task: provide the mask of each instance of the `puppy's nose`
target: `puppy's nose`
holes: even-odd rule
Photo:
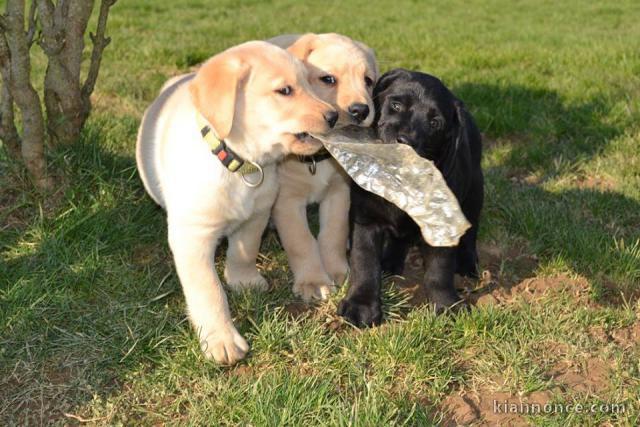
[[[356,121],[360,122],[366,119],[370,111],[368,105],[361,103],[354,103],[349,106],[348,111],[349,113]]]
[[[396,139],[396,142],[402,144],[411,145],[411,141],[410,141],[409,137],[408,137],[404,135],[398,135]]]
[[[334,127],[338,119],[338,112],[334,111],[329,111],[324,114],[324,117],[328,124],[329,124],[330,128]]]

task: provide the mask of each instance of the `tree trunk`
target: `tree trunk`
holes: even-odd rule
[[[111,40],[104,36],[109,9],[116,0],[102,0],[97,25],[96,34],[90,34],[93,46],[89,69],[85,83],[81,84],[81,66],[84,47],[84,37],[94,4],[94,0],[67,2],[60,1],[55,7],[50,0],[37,0],[39,16],[42,26],[43,38],[40,43],[49,60],[46,72],[44,98],[47,114],[47,125],[49,133],[54,141],[63,144],[71,143],[78,139],[82,128],[91,110],[90,97],[93,91],[97,77],[103,50]]]
[[[53,142],[64,144],[72,143],[78,139],[84,121],[82,112],[83,106],[81,95],[80,74],[82,55],[84,48],[84,36],[94,3],[92,0],[66,2],[61,0],[56,6],[49,0],[37,0],[43,38],[40,43],[49,60],[45,77],[44,99],[47,113],[47,127]]]
[[[42,189],[51,189],[54,183],[47,173],[46,162],[44,154],[44,123],[40,101],[37,93],[31,84],[30,41],[25,30],[25,0],[7,0],[6,28],[3,28],[4,38],[0,40],[1,44],[0,48],[4,64],[9,63],[9,76],[3,76],[12,97],[22,114],[23,129],[21,153],[27,169],[30,173],[36,186]]]

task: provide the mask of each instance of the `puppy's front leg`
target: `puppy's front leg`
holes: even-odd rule
[[[344,180],[341,175],[328,187],[327,194],[320,204],[320,232],[318,236],[318,241],[323,264],[327,273],[336,285],[342,285],[346,277],[348,270],[348,265],[346,257],[347,244],[349,229],[348,219],[350,199],[350,190],[349,183]]]
[[[351,273],[349,282],[350,286],[345,297],[338,306],[338,314],[344,317],[356,326],[370,326],[379,324],[382,319],[382,313],[380,292],[382,275],[381,262],[384,234],[380,227],[374,224],[363,224],[353,223],[352,246],[350,256]]]
[[[238,332],[233,324],[225,294],[215,270],[214,261],[215,249],[220,236],[216,231],[204,226],[183,224],[169,218],[169,242],[185,297],[190,319],[199,337],[202,350],[207,357],[212,358],[223,364],[232,364],[242,359],[250,347]]]
[[[282,187],[273,210],[274,221],[282,244],[287,254],[290,267],[294,274],[294,281],[293,292],[304,300],[309,301],[314,299],[325,300],[334,290],[333,284],[324,270],[318,245],[308,226],[306,211],[306,199],[298,195],[289,193]]]
[[[268,222],[270,212],[268,211],[254,213],[253,217],[240,226],[234,233],[229,236],[225,270],[224,274],[228,285],[235,291],[239,291],[245,289],[255,289],[263,291],[268,290],[268,284],[266,280],[258,271],[256,267],[256,261],[259,251],[262,235]]]

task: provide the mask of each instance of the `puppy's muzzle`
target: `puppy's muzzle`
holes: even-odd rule
[[[358,123],[362,122],[366,119],[370,112],[369,106],[365,104],[361,103],[354,103],[349,106],[348,111],[352,118]]]

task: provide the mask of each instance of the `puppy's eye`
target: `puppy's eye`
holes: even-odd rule
[[[434,118],[435,119],[431,119],[429,123],[430,123],[430,127],[434,129],[438,129],[440,127],[441,123],[439,120]]]
[[[335,85],[337,83],[337,79],[332,75],[324,75],[326,76],[321,76],[319,79],[324,83],[331,86]]]
[[[365,83],[367,87],[371,87],[373,85],[373,81],[370,77],[366,76],[364,78]]]
[[[290,86],[288,85],[274,91],[281,95],[286,96],[290,96],[293,92],[293,88]]]
[[[390,106],[393,111],[400,112],[402,109],[402,104],[394,101],[390,103]]]

